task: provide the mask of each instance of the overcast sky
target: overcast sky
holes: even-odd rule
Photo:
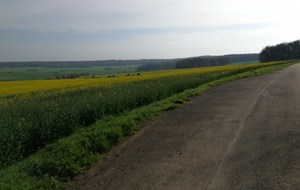
[[[64,60],[86,60],[119,59],[164,58],[173,58],[206,55],[218,55],[236,53],[247,53],[258,52],[265,46],[300,39],[300,1],[295,0],[170,0],[0,0],[0,61]]]

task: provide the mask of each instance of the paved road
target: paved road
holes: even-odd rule
[[[165,113],[147,124],[143,130],[123,144],[113,150],[105,160],[94,165],[86,174],[82,176],[73,184],[71,189],[120,189],[124,190],[157,189],[175,190],[180,189],[188,190],[203,189],[215,190],[256,189],[300,189],[300,64],[296,64],[280,72],[232,82],[215,88],[195,98],[181,108]]]

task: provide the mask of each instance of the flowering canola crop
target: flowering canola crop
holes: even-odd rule
[[[83,88],[95,86],[105,86],[113,84],[124,83],[161,78],[166,77],[185,75],[197,74],[213,72],[220,71],[227,71],[255,67],[261,67],[275,63],[265,63],[263,64],[252,64],[220,66],[214,67],[209,67],[189,69],[182,69],[165,71],[151,72],[146,72],[139,75],[131,76],[119,75],[115,77],[97,78],[88,78],[74,79],[52,80],[42,80],[20,81],[0,82],[0,96],[13,95],[18,94],[29,93],[38,91],[58,89],[77,88]]]

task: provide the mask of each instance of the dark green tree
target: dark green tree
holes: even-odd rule
[[[283,60],[300,59],[300,40],[299,40],[292,42],[288,43],[284,43],[278,44],[274,46],[268,46],[266,47],[260,52],[259,57],[260,62],[280,61]]]

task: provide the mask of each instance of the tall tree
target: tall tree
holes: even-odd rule
[[[300,40],[299,40],[292,42],[288,43],[284,43],[278,44],[274,46],[268,46],[263,49],[259,55],[259,58],[260,62],[264,62],[277,61],[295,59],[300,59]]]

